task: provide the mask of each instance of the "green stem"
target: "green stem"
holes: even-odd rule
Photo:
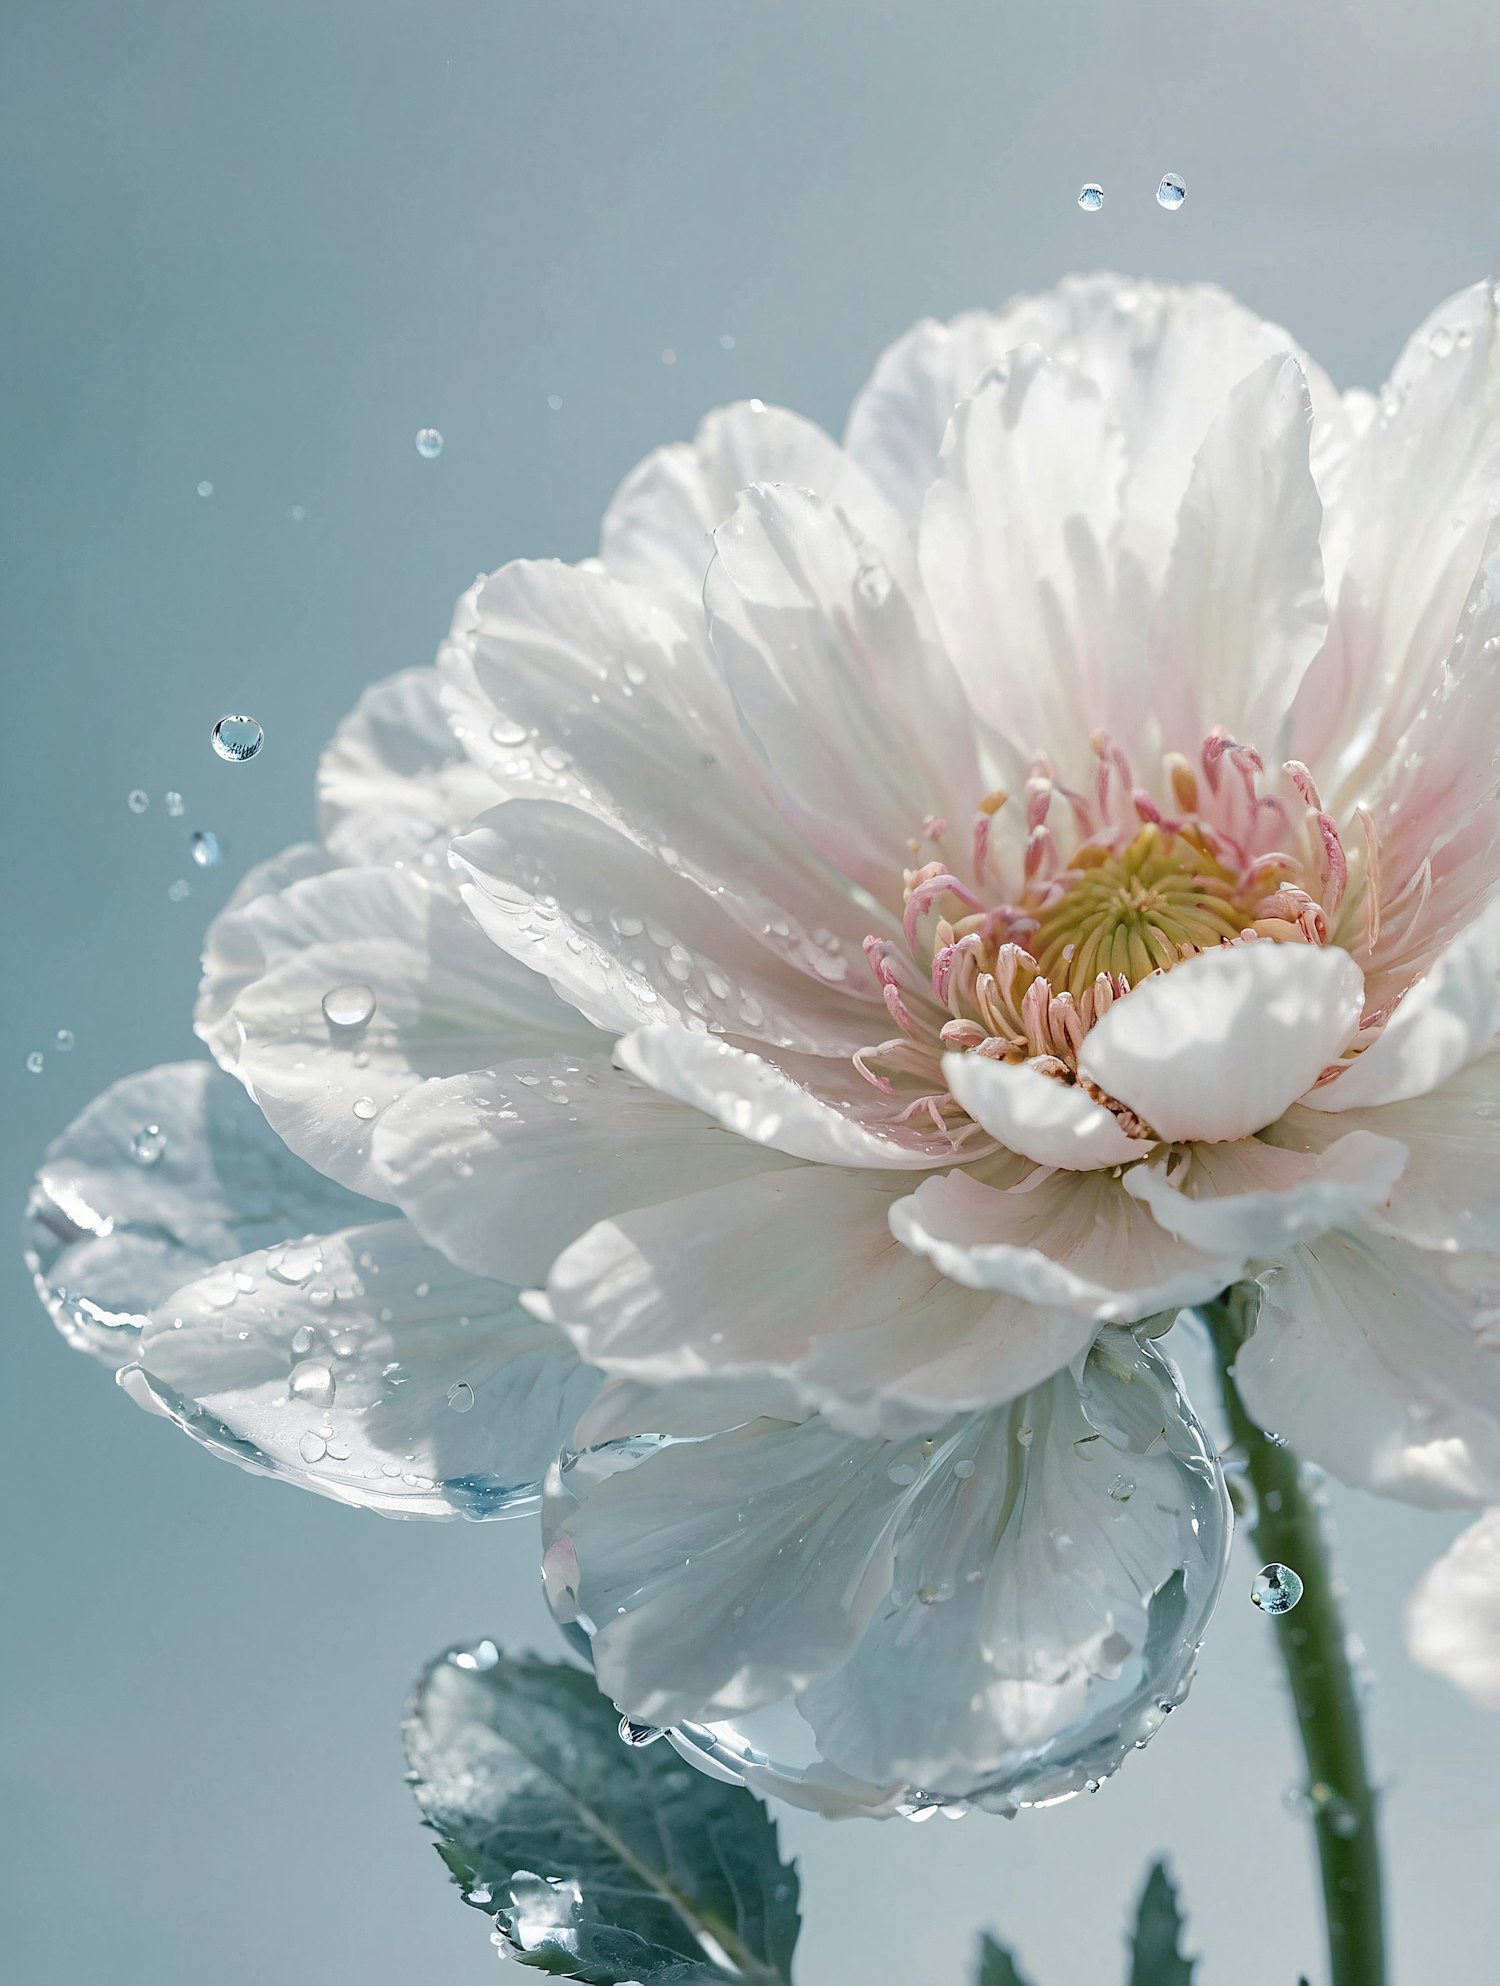
[[[1295,1610],[1271,1622],[1288,1680],[1307,1771],[1306,1798],[1313,1825],[1321,1873],[1331,1986],[1385,1986],[1384,1922],[1376,1795],[1368,1773],[1356,1683],[1351,1670],[1329,1554],[1328,1525],[1320,1500],[1297,1456],[1265,1433],[1247,1413],[1233,1379],[1232,1366],[1254,1315],[1255,1292],[1237,1289],[1201,1310],[1217,1351],[1224,1401],[1234,1446],[1243,1455],[1258,1509],[1251,1530],[1262,1563],[1285,1563],[1303,1579],[1304,1593]]]

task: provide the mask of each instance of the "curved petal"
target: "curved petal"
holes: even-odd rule
[[[440,702],[442,680],[436,668],[411,669],[370,686],[340,726],[319,761],[317,780],[319,833],[337,861],[349,866],[381,866],[410,863],[446,878],[446,842],[452,832],[495,804],[502,795],[492,779],[466,756],[453,734]]]
[[[591,1364],[646,1385],[672,1386],[712,1378],[745,1381],[756,1400],[767,1377],[786,1382],[801,1409],[818,1408],[831,1423],[861,1434],[914,1432],[1025,1392],[1087,1349],[1097,1327],[1088,1317],[961,1288],[892,1239],[888,1211],[906,1181],[807,1165],[753,1178],[604,1221],[584,1234],[554,1263],[546,1290],[549,1312]]]
[[[980,1055],[947,1053],[942,1060],[943,1074],[953,1098],[1003,1146],[1043,1165],[1081,1171],[1126,1164],[1149,1155],[1153,1144],[1127,1136],[1115,1115],[1075,1085],[1065,1084],[1039,1072],[1032,1064],[1005,1064]]]
[[[396,1516],[497,1516],[527,1502],[598,1384],[555,1330],[520,1308],[515,1289],[467,1276],[422,1243],[404,1221],[392,1220],[242,1256],[179,1290],[156,1309],[142,1334],[138,1365],[121,1374],[128,1390],[170,1417],[211,1450],[257,1473],[275,1475],[349,1504]]]
[[[1363,978],[1349,955],[1337,949],[1259,941],[1224,947],[1182,961],[1168,972],[1148,978],[1110,1008],[1085,1037],[1078,1059],[1079,1074],[1125,1104],[1166,1141],[1228,1142],[1250,1135],[1275,1119],[1308,1090],[1347,1045],[1359,1021]]]
[[[916,1784],[926,1796],[1008,1806],[1073,1790],[1110,1771],[1185,1690],[1197,1641],[1221,1578],[1229,1526],[1220,1478],[1201,1434],[1157,1355],[1127,1339],[1098,1347],[1079,1385],[1065,1373],[1001,1412],[952,1420],[927,1440],[861,1443],[815,1419],[797,1426],[767,1420],[702,1441],[584,1456],[549,1480],[544,1577],[555,1613],[589,1632],[600,1685],[636,1718],[663,1724],[690,1721],[689,1738],[715,1740],[726,1763],[755,1756],[795,1782],[828,1766],[872,1785]],[[813,1756],[786,1757],[800,1730]]]
[[[242,1087],[205,1060],[165,1065],[126,1077],[95,1098],[48,1149],[28,1200],[24,1233],[26,1262],[42,1302],[69,1343],[114,1367],[135,1357],[139,1331],[152,1308],[179,1286],[227,1258],[298,1235],[379,1217],[380,1209],[309,1168],[280,1141]]]
[[[879,545],[888,565],[903,556],[905,535],[898,517],[867,474],[815,423],[784,409],[751,400],[713,411],[702,421],[691,444],[675,444],[653,451],[626,478],[607,507],[601,531],[600,556],[605,568],[634,584],[671,592],[696,611],[712,554],[712,533],[733,511],[738,493],[753,484],[786,484],[813,491],[845,512],[864,536]]]
[[[1405,1146],[1391,1138],[1355,1129],[1312,1156],[1252,1138],[1230,1144],[1194,1146],[1176,1165],[1165,1162],[1135,1167],[1122,1178],[1126,1190],[1146,1206],[1159,1226],[1206,1251],[1262,1259],[1335,1227],[1354,1223],[1387,1200],[1408,1158]]]
[[[373,1128],[383,1110],[421,1080],[453,1074],[511,1054],[544,1054],[554,1048],[588,1053],[601,1038],[534,973],[504,958],[451,898],[406,869],[341,869],[300,883],[220,916],[209,930],[195,1027],[217,1058],[250,1088],[272,1126],[300,1156],[345,1185],[383,1200],[392,1196],[370,1154]],[[364,1025],[342,1026],[324,1013],[324,996],[343,986],[367,987],[375,1005]]]
[[[1328,626],[1320,542],[1322,510],[1309,462],[1312,410],[1307,380],[1294,358],[1267,358],[1232,391],[1201,443],[1178,517],[1176,536],[1149,640],[1154,699],[1166,747],[1195,754],[1214,727],[1272,750],[1279,746],[1291,698]]]
[[[1052,1173],[1010,1190],[998,1190],[961,1171],[926,1180],[891,1209],[891,1229],[902,1243],[969,1288],[1006,1291],[1036,1304],[1061,1306],[1102,1323],[1128,1323],[1207,1299],[1235,1281],[1245,1265],[1241,1253],[1211,1255],[1165,1232],[1110,1173]]]
[[[320,843],[297,843],[280,850],[277,854],[247,870],[218,913],[221,918],[244,908],[261,897],[275,894],[310,877],[325,874],[338,866]]]
[[[374,1159],[400,1208],[428,1241],[465,1269],[522,1286],[542,1284],[556,1255],[595,1221],[791,1163],[619,1073],[602,1057],[521,1060],[418,1085],[382,1116],[374,1136]]]
[[[1406,1639],[1413,1659],[1462,1690],[1482,1708],[1500,1711],[1500,1511],[1490,1510],[1457,1537],[1446,1553],[1429,1568],[1411,1595],[1406,1608]]]
[[[1433,1507],[1500,1501],[1500,1334],[1493,1329],[1500,1262],[1490,1253],[1451,1257],[1366,1231],[1332,1233],[1301,1245],[1260,1279],[1264,1294],[1258,1320],[1235,1365],[1236,1378],[1248,1408],[1260,1423],[1281,1433],[1301,1452],[1352,1485]]]
[[[851,1053],[867,1039],[879,988],[853,943],[818,953],[817,975],[793,968],[733,921],[701,889],[603,824],[568,806],[519,799],[494,810],[453,844],[453,859],[465,874],[464,899],[493,943],[549,980],[559,995],[595,1024],[614,1033],[675,1018],[684,1028],[718,1028],[813,1052]]]

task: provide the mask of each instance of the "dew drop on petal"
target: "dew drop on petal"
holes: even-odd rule
[[[473,1407],[475,1397],[473,1388],[466,1382],[460,1380],[448,1389],[447,1401],[450,1408],[457,1413],[467,1413]]]
[[[375,994],[370,986],[360,981],[337,985],[323,995],[321,1005],[324,1018],[330,1025],[343,1028],[356,1028],[365,1026],[373,1016],[376,1005]]]
[[[168,815],[175,818],[181,817],[184,811],[184,803],[182,794],[175,790],[168,790],[164,796],[165,809]]]
[[[270,1274],[280,1281],[291,1286],[299,1286],[323,1268],[323,1260],[321,1246],[317,1239],[287,1244],[275,1261],[268,1265]]]
[[[361,1096],[354,1101],[352,1108],[354,1116],[362,1122],[367,1122],[373,1119],[378,1113],[378,1107],[373,1098],[366,1096]]]
[[[1262,1567],[1253,1580],[1250,1595],[1252,1601],[1261,1611],[1273,1615],[1282,1615],[1292,1610],[1303,1596],[1304,1588],[1302,1579],[1291,1567],[1278,1562],[1273,1562]]]
[[[444,446],[444,435],[435,427],[423,427],[416,432],[415,443],[417,451],[422,458],[428,460],[436,459],[442,454]]]
[[[71,1052],[76,1043],[76,1038],[72,1030],[65,1028],[57,1029],[54,1039],[54,1045],[57,1051],[63,1053]]]
[[[218,865],[222,858],[222,845],[218,836],[212,830],[198,830],[192,834],[189,845],[192,859],[199,867],[210,868]]]
[[[1082,186],[1077,197],[1077,204],[1083,211],[1092,213],[1100,210],[1104,202],[1103,188],[1097,183],[1089,182]]]
[[[301,1325],[296,1331],[291,1340],[291,1350],[299,1358],[305,1357],[312,1349],[315,1339],[314,1329],[308,1325]]]
[[[1109,1486],[1108,1493],[1113,1500],[1120,1503],[1125,1503],[1134,1495],[1136,1488],[1135,1482],[1127,1476],[1120,1474],[1114,1477]]]
[[[131,1139],[130,1154],[135,1163],[143,1167],[154,1166],[163,1155],[166,1143],[165,1135],[157,1124],[149,1123],[139,1128]]]
[[[40,1050],[31,1050],[25,1058],[25,1066],[28,1072],[34,1074],[41,1074],[44,1068],[44,1053]]]
[[[127,806],[132,813],[143,814],[149,807],[149,796],[143,789],[132,789],[127,796]]]
[[[261,749],[264,739],[264,730],[255,718],[243,714],[228,714],[217,720],[212,731],[213,749],[220,758],[232,763],[244,762],[254,757]]]
[[[327,1365],[317,1360],[303,1360],[292,1369],[288,1383],[290,1393],[294,1398],[316,1406],[330,1406],[335,1398],[336,1386],[333,1374]]]
[[[329,1450],[325,1438],[310,1430],[303,1434],[299,1442],[299,1454],[304,1462],[311,1464],[323,1460]]]
[[[1184,182],[1178,174],[1168,173],[1162,177],[1156,191],[1156,199],[1159,206],[1168,211],[1175,211],[1181,207],[1186,197],[1186,190]]]
[[[618,1732],[623,1743],[632,1748],[643,1748],[657,1742],[665,1733],[664,1728],[647,1723],[638,1722],[626,1716],[622,1716],[619,1721]]]

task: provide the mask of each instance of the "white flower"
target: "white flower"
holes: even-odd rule
[[[338,1265],[323,1309],[264,1252],[201,1277],[210,1230],[181,1202],[137,1288],[72,1201],[109,1207],[77,1126],[45,1175],[41,1217],[67,1240],[71,1287],[98,1273],[106,1310],[147,1316],[131,1382],[214,1444],[354,1501],[397,1504],[386,1449],[422,1453],[406,1508],[502,1506],[552,1450],[614,1444],[554,1472],[545,1511],[548,1592],[588,1636],[601,1683],[633,1717],[706,1726],[783,1719],[759,1749],[780,1764],[790,1717],[820,1762],[778,1790],[872,1807],[911,1795],[1042,1798],[1105,1772],[1183,1685],[1223,1567],[1223,1491],[1196,1424],[1157,1355],[1130,1335],[1253,1275],[1266,1295],[1237,1376],[1254,1413],[1350,1481],[1436,1504],[1500,1499],[1500,1358],[1487,1332],[1500,1181],[1490,1131],[1497,1088],[1500,681],[1500,331],[1489,285],[1447,303],[1413,340],[1380,400],[1338,394],[1288,337],[1217,294],[1097,279],[900,340],[856,403],[846,444],[759,402],[723,411],[631,474],[607,513],[597,562],[510,564],[466,593],[438,665],[370,691],[320,770],[321,845],[258,871],[209,934],[197,1027],[293,1154],[386,1213],[324,1251]],[[349,983],[375,991],[375,1017],[352,1034],[325,1019],[322,995]],[[308,1332],[338,1397],[288,1371]],[[424,1375],[398,1409],[377,1360]],[[473,1396],[458,1439],[447,1389]]]
[[[1407,1605],[1407,1644],[1417,1660],[1458,1687],[1483,1707],[1500,1711],[1500,1510],[1492,1509],[1461,1534],[1420,1580]]]

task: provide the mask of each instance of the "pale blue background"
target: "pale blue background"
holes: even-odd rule
[[[4,0],[0,8],[0,332],[5,404],[0,496],[4,841],[3,1205],[15,1210],[43,1141],[114,1075],[184,1053],[200,928],[245,865],[308,830],[315,753],[363,681],[431,655],[455,595],[477,570],[519,553],[586,554],[610,487],[639,454],[731,395],[786,400],[834,426],[879,347],[922,311],[945,312],[1092,265],[1221,280],[1294,327],[1345,383],[1373,383],[1429,305],[1495,264],[1497,26],[1492,0],[1208,6],[842,0]],[[0,1434],[6,1839],[0,1855],[7,1974],[28,1986],[455,1986],[496,1976],[484,1922],[450,1894],[401,1784],[396,1714],[418,1661],[446,1639],[483,1632],[546,1645],[529,1527],[401,1527],[234,1474],[133,1409],[50,1333],[7,1252]],[[1116,1980],[1122,1915],[1149,1850],[1170,1846],[1185,1878],[1206,1986],[1285,1986],[1318,1966],[1302,1832],[1278,1800],[1293,1767],[1264,1624],[1246,1604],[1241,1560],[1188,1709],[1101,1797],[1016,1823],[832,1828],[791,1820],[807,1883],[802,1982],[956,1983],[982,1921],[1006,1928],[1037,1986]],[[1370,1717],[1390,1800],[1399,1980],[1481,1986],[1500,1935],[1500,1727],[1409,1666],[1398,1640],[1404,1592],[1453,1524],[1343,1500],[1353,1615],[1380,1672]],[[208,753],[212,718],[240,707],[268,727],[262,760],[231,770]],[[201,824],[228,837],[226,869],[206,878],[186,864],[185,831]],[[78,1046],[28,1077],[22,1057],[64,1025]],[[1170,218],[1151,199],[1164,169],[1184,173],[1189,203]],[[418,460],[412,433],[430,421],[449,437],[441,462]],[[1096,218],[1073,205],[1087,177],[1107,188]],[[168,786],[189,796],[182,822],[163,815]]]

